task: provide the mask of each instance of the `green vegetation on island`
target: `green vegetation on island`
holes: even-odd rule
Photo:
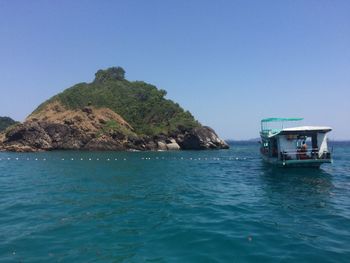
[[[39,106],[33,113],[37,113],[49,103],[57,101],[69,109],[81,109],[87,106],[91,106],[97,108],[108,108],[121,115],[134,129],[137,134],[142,135],[142,134],[151,136],[159,134],[170,134],[175,133],[182,129],[189,129],[201,126],[194,118],[190,112],[186,111],[177,104],[170,100],[165,98],[166,94],[166,90],[158,89],[153,85],[140,81],[129,81],[125,79],[125,71],[120,67],[113,67],[106,70],[99,70],[95,75],[95,80],[91,83],[79,83],[69,88],[53,97]]]
[[[19,123],[15,121],[9,117],[0,117],[0,132],[4,131],[4,130],[13,125],[17,123]]]

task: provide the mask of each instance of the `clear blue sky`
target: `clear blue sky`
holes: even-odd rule
[[[164,0],[154,1],[91,1],[28,1],[0,0],[0,113],[22,121],[42,101],[78,82],[90,82],[98,69],[114,66],[123,66],[128,80],[144,80],[168,91],[167,97],[174,100],[193,113],[199,121],[214,128],[224,138],[244,139],[258,136],[260,118],[266,117],[305,117],[305,124],[333,126],[332,139],[350,139],[350,1],[297,0],[253,1],[249,0],[235,1],[168,1]]]

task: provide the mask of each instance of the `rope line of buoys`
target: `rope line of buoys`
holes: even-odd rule
[[[96,157],[97,158],[89,157],[82,157],[78,158],[74,157],[64,158],[65,157],[59,158],[49,158],[45,157],[41,158],[37,157],[32,158],[24,157],[20,158],[20,157],[5,157],[0,158],[0,161],[32,161],[30,160],[39,161],[59,161],[57,160],[64,161],[105,161],[109,162],[114,161],[124,161],[131,160],[131,161],[140,160],[144,161],[151,160],[155,160],[164,161],[162,160],[170,161],[174,160],[183,161],[226,161],[244,161],[250,159],[246,157],[160,157],[156,157],[151,157],[129,158],[116,158],[108,157],[104,158]]]

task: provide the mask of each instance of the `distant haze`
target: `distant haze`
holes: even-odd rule
[[[316,125],[331,126],[335,129],[329,136],[334,139],[350,139],[350,1],[170,1],[0,1],[0,116],[8,116],[21,121],[43,101],[78,82],[91,82],[97,69],[121,65],[126,71],[126,78],[133,80],[143,80],[169,92],[167,97],[177,102],[196,117],[201,123],[213,127],[221,137],[228,139],[248,139],[258,137],[261,119],[265,117],[305,117],[304,125]]]

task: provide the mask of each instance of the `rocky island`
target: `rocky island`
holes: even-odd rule
[[[17,123],[5,129],[0,135],[0,151],[9,151],[26,152],[56,150],[178,150],[225,149],[229,146],[210,128],[202,125],[193,117],[191,113],[182,109],[177,103],[165,98],[166,92],[142,81],[128,81],[125,77],[125,70],[120,67],[113,67],[108,69],[96,71],[95,78],[91,83],[79,83],[54,96],[42,104],[29,115],[23,123]]]

